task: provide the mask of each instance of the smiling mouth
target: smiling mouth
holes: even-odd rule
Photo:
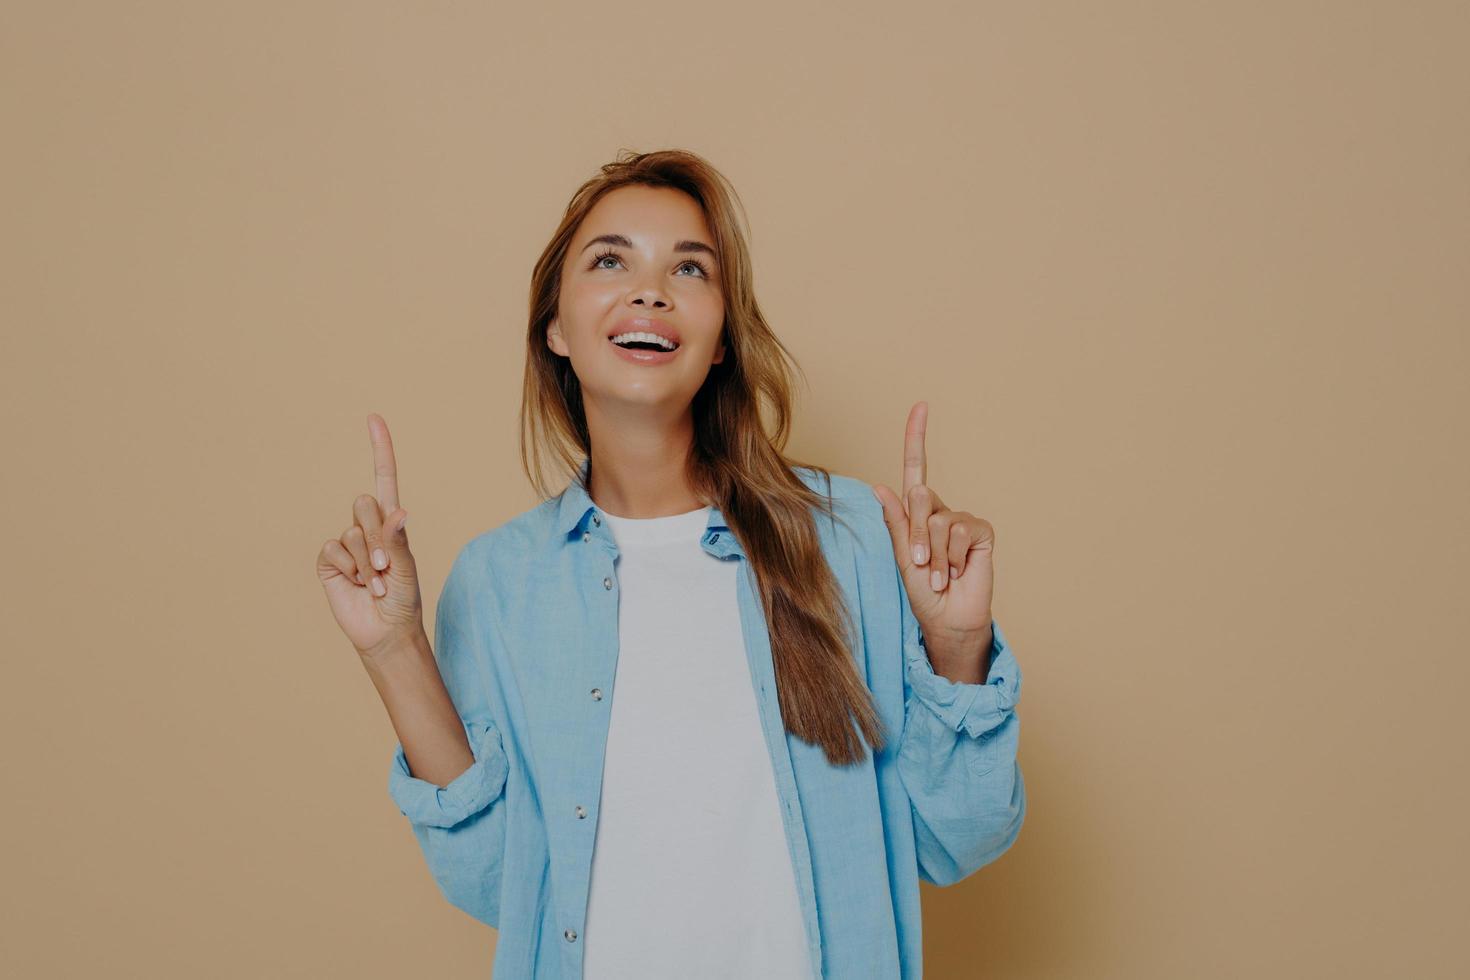
[[[680,345],[676,343],[671,347],[666,347],[655,342],[637,340],[624,342],[612,341],[615,345],[628,350],[643,350],[670,353],[679,349]]]

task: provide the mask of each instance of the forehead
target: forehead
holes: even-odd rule
[[[712,238],[703,211],[697,201],[685,192],[667,187],[628,186],[616,189],[603,196],[587,214],[578,230],[575,241],[580,243],[598,235],[612,233],[622,234],[630,238],[636,248],[665,248],[680,240],[691,239],[712,243]]]

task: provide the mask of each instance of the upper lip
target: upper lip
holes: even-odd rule
[[[608,333],[609,338],[625,333],[636,332],[643,332],[652,333],[671,341],[677,346],[681,344],[681,339],[677,331],[668,323],[657,318],[647,317],[628,317],[618,321]]]

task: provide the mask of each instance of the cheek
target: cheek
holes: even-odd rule
[[[589,309],[596,309],[616,301],[619,293],[611,284],[585,281],[573,283],[563,290],[562,300],[578,308]]]
[[[682,311],[687,322],[702,324],[706,331],[717,336],[724,320],[724,304],[722,295],[715,288],[701,290],[697,292],[691,291],[686,295],[676,297],[676,302]]]
[[[564,323],[571,327],[570,334],[580,335],[589,331],[596,332],[619,301],[619,293],[605,286],[572,285],[562,291],[558,301]]]

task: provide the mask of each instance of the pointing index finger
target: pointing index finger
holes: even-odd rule
[[[912,407],[907,421],[904,444],[903,477],[904,502],[907,507],[907,492],[914,486],[927,481],[925,437],[928,403],[921,400]]]
[[[385,517],[399,507],[396,462],[391,439],[386,422],[375,412],[368,416],[370,438],[372,443],[374,468],[378,501]]]

